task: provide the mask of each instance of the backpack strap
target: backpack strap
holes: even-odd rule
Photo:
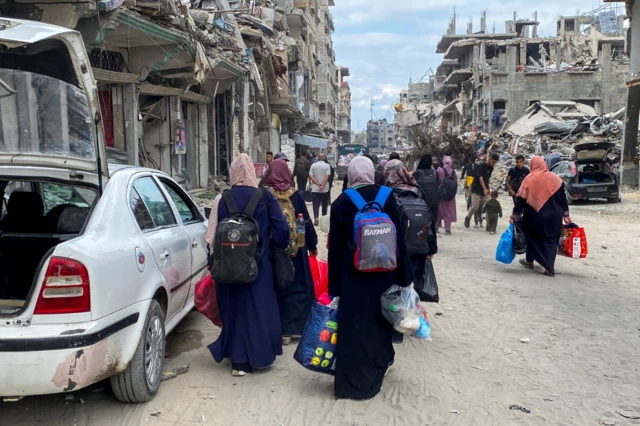
[[[392,193],[392,189],[390,187],[386,186],[381,186],[375,199],[374,202],[375,203],[379,204],[380,207],[383,208],[388,198],[391,194]]]
[[[256,189],[252,195],[245,209],[244,208],[244,213],[248,215],[249,216],[253,217],[258,204],[261,199],[262,199],[263,195],[262,191],[260,189]]]
[[[230,215],[232,215],[239,212],[231,191],[232,190],[225,190],[222,195],[222,199],[224,200]]]
[[[356,189],[352,188],[350,188],[344,192],[351,200],[358,210],[358,211],[362,211],[362,210],[366,205],[367,204],[363,197],[362,197]]]

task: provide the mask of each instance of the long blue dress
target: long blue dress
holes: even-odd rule
[[[308,256],[308,250],[317,251],[318,238],[302,195],[297,191],[290,197],[296,217],[301,213],[306,223],[305,232],[305,240],[306,246],[299,250],[293,261],[295,269],[294,281],[290,288],[277,292],[283,336],[301,335],[315,300],[315,294]]]
[[[215,342],[208,346],[214,359],[219,362],[226,358],[230,359],[233,364],[250,365],[251,368],[265,368],[272,365],[277,355],[282,355],[282,340],[280,319],[276,291],[274,286],[269,244],[269,223],[271,223],[273,240],[282,247],[287,247],[289,240],[289,228],[276,199],[269,192],[270,208],[270,217],[268,218],[265,204],[262,199],[258,204],[254,216],[259,225],[259,240],[258,250],[262,250],[263,244],[267,243],[262,258],[261,268],[257,280],[249,284],[234,284],[216,283],[217,301],[223,323],[221,334]],[[232,186],[232,193],[239,211],[244,209],[256,188],[241,186]],[[218,221],[222,220],[228,216],[228,210],[224,200],[220,200],[218,211]]]

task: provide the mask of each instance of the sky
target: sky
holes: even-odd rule
[[[457,18],[456,32],[464,34],[470,18],[473,22],[473,32],[479,31],[481,10],[487,11],[487,30],[491,32],[495,21],[496,32],[504,32],[504,21],[513,19],[513,11],[518,12],[518,18],[531,18],[537,9],[539,25],[538,36],[555,36],[556,18],[560,15],[570,16],[588,12],[602,5],[601,0],[539,0],[535,1],[513,0],[508,2],[503,0],[335,0],[336,5],[332,8],[336,29],[333,37],[338,65],[349,67],[351,76],[348,80],[352,91],[352,131],[364,130],[370,117],[370,101],[375,100],[374,117],[393,119],[392,105],[398,100],[400,91],[407,88],[410,77],[415,83],[431,68],[434,72],[442,60],[442,55],[435,53],[437,43],[446,31],[455,6]]]

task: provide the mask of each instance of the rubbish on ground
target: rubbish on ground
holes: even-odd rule
[[[452,311],[455,309],[451,307],[445,307],[445,309],[444,307],[445,311]]]
[[[513,352],[511,348],[504,348],[503,351],[504,355],[509,355]]]
[[[442,312],[436,312],[435,315],[435,317],[440,317],[444,316],[444,313]]]
[[[176,377],[187,372],[189,368],[189,364],[184,364],[175,368],[170,371],[166,371],[162,373],[162,376],[161,381],[165,381]]]
[[[640,413],[636,412],[638,411],[628,410],[619,410],[618,413],[623,417],[630,419],[640,419]]]
[[[512,405],[508,407],[510,410],[519,411],[523,412],[524,413],[529,414],[532,412],[524,407],[517,405]]]
[[[613,419],[608,418],[604,418],[599,420],[599,424],[601,425],[608,426],[612,426],[616,424],[615,420]]]
[[[161,412],[157,411],[158,412],[154,412],[150,414],[153,417],[159,417],[161,414]]]
[[[524,338],[520,339],[520,342],[523,343],[529,343],[530,341],[530,339],[528,338]]]
[[[459,411],[454,409],[450,409],[449,412],[450,413],[459,414]]]

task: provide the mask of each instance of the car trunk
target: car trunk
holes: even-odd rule
[[[40,271],[47,266],[47,262],[57,245],[78,237],[82,232],[90,216],[91,208],[97,199],[97,188],[87,185],[80,186],[75,184],[39,179],[19,180],[0,177],[0,194],[2,194],[2,213],[0,217],[0,317],[11,317],[19,315],[34,293],[34,289],[39,288],[37,280]]]
[[[577,170],[577,183],[582,184],[607,184],[614,183],[615,179],[613,174],[607,165],[601,161],[584,161],[576,164]]]

